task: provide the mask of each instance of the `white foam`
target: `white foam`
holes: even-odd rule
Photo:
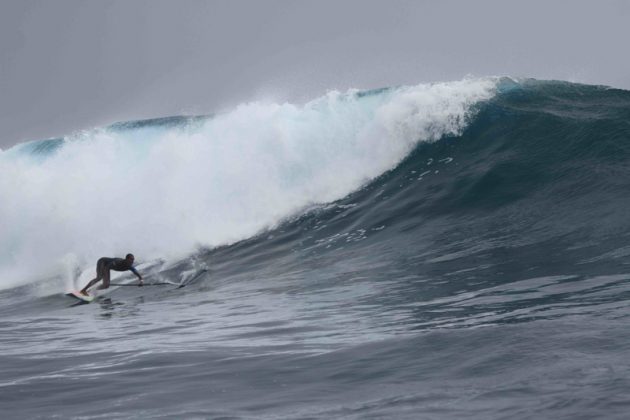
[[[446,134],[458,134],[465,126],[465,116],[471,104],[494,95],[495,80],[483,79],[399,88],[365,96],[348,93],[332,92],[303,106],[268,103],[248,103],[189,128],[141,128],[129,131],[97,130],[67,138],[65,145],[49,158],[36,160],[9,150],[0,153],[0,289],[48,276],[68,254],[91,265],[99,257],[135,253],[139,261],[157,258],[179,257],[191,252],[198,246],[217,246],[249,237],[309,205],[328,202],[341,198],[398,164],[419,141],[434,141]]]

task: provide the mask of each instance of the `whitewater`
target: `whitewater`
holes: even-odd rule
[[[630,406],[629,264],[630,92],[610,87],[503,77],[342,92],[332,91],[305,104],[250,102],[217,114],[121,122],[56,138],[23,143],[0,152],[0,410],[3,418],[163,418],[304,419],[323,418],[624,419]],[[84,305],[63,294],[93,278],[97,258],[123,255],[132,251],[149,287],[112,287]],[[132,274],[115,274],[116,285],[136,285]]]

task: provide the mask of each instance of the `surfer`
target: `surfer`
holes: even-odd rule
[[[143,285],[142,277],[133,266],[135,256],[130,253],[126,255],[125,259],[119,258],[110,258],[106,257],[100,258],[97,262],[96,270],[97,276],[86,285],[80,292],[83,295],[88,296],[87,290],[102,279],[103,284],[98,287],[98,289],[108,289],[110,282],[110,270],[119,271],[125,271],[130,270],[137,276],[140,282],[139,286]]]

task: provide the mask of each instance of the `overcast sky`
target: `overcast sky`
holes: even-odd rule
[[[54,0],[0,0],[0,149],[22,141],[58,136],[112,122],[184,114],[203,114],[226,110],[239,103],[256,99],[303,102],[333,89],[366,88],[460,79],[465,76],[505,75],[560,79],[630,89],[630,0],[566,1],[532,0],[522,1],[492,0],[475,1],[265,0],[237,1],[156,0],[114,1]]]

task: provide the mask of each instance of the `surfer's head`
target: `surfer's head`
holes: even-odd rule
[[[126,260],[133,262],[135,258],[133,254],[129,253],[126,256]]]

